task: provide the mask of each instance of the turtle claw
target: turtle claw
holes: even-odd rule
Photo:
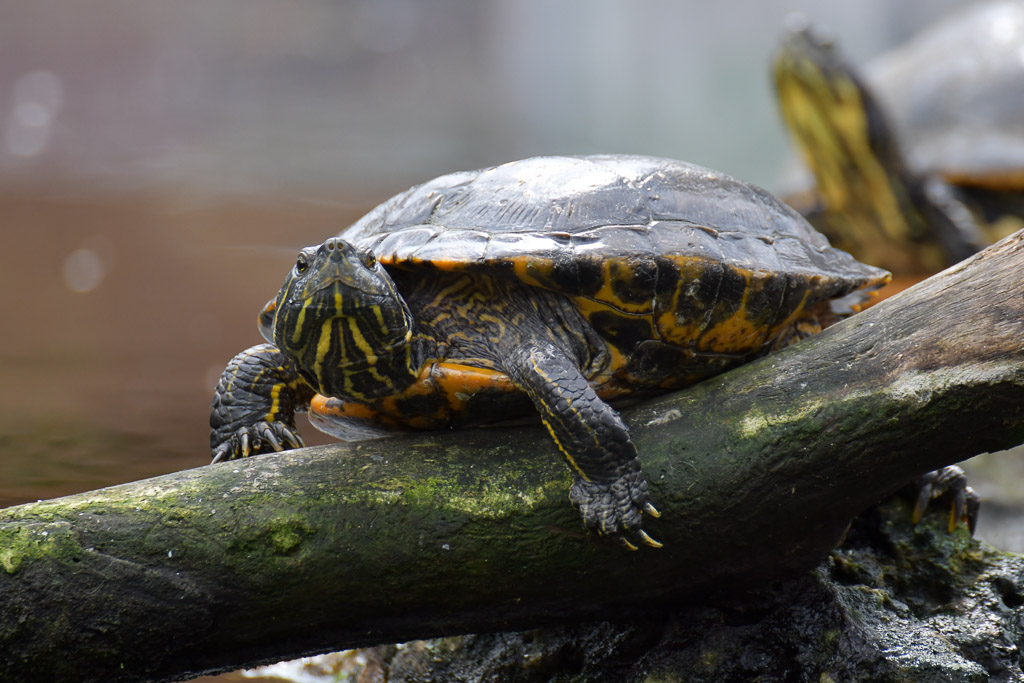
[[[662,543],[654,539],[650,536],[642,529],[638,529],[634,533],[644,544],[655,549],[663,547]],[[624,536],[621,535],[616,538],[620,544],[628,550],[632,551],[636,551],[640,548]]]
[[[637,534],[641,539],[644,543],[651,547],[655,548],[659,548],[663,547],[663,544],[649,536],[643,529],[638,529]]]
[[[648,498],[647,484],[639,472],[629,473],[610,483],[599,483],[578,478],[573,484],[570,494],[571,501],[578,506],[585,526],[603,536],[613,536],[627,550],[637,550],[640,543],[658,549],[663,545],[642,530],[642,514],[646,513],[656,517],[658,512]]]
[[[285,447],[277,448],[274,450],[284,450],[300,448],[304,447],[304,443],[298,433],[288,429],[283,429],[282,432],[281,437],[287,446]]]
[[[226,442],[218,446],[214,451],[212,455],[212,459],[211,464],[220,462],[226,459],[227,457],[230,442]]]
[[[956,498],[956,505],[951,511],[949,526],[950,532],[954,530],[959,519],[965,519],[967,523],[969,532],[972,537],[975,535],[980,507],[980,497],[975,493],[971,487],[965,485],[964,489],[958,492]]]
[[[274,451],[281,451],[282,447],[280,442],[273,432],[274,431],[268,427],[263,430],[262,437],[270,444]]]
[[[301,437],[291,427],[280,422],[270,422],[263,421],[241,427],[213,449],[212,456],[212,463],[248,457],[266,452],[287,450],[302,447],[303,443]]]
[[[973,537],[977,524],[977,519],[980,506],[980,498],[968,484],[965,472],[959,466],[949,466],[929,473],[921,477],[915,482],[918,492],[912,513],[912,520],[915,525],[921,520],[930,502],[935,499],[944,497],[951,498],[948,525],[949,532],[953,533],[961,520],[966,521],[969,532]]]
[[[652,503],[648,501],[644,506],[643,509],[644,512],[652,517],[656,518],[660,518],[661,514],[655,507]]]

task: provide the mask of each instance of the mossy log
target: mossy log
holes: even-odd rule
[[[517,629],[561,620],[638,613],[794,575],[816,566],[836,543],[854,515],[923,472],[1024,441],[1024,233],[1018,233],[974,257],[804,342],[691,388],[626,411],[661,516],[646,526],[666,547],[632,552],[586,536],[568,499],[569,474],[542,428],[469,430],[315,448],[221,464],[0,511],[0,681],[87,681],[171,680],[333,649],[457,633]]]

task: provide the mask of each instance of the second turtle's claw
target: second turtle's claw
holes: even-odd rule
[[[655,507],[652,503],[648,502],[643,506],[643,511],[647,514],[655,518],[660,518],[661,514]]]
[[[633,551],[637,551],[638,547],[622,536],[618,536],[618,540],[621,545],[628,550]]]
[[[969,532],[973,538],[977,525],[980,507],[980,498],[976,493],[972,496],[968,496],[964,514],[967,520]]]
[[[943,497],[951,497],[948,527],[950,533],[954,532],[961,519],[966,521],[969,531],[973,537],[976,528],[980,502],[979,497],[967,483],[966,475],[962,469],[956,466],[949,466],[922,476],[917,481],[918,492],[912,513],[912,521],[916,524],[921,520],[927,507],[931,500]]]
[[[918,524],[922,518],[925,510],[931,498],[932,492],[932,487],[927,484],[922,484],[913,509],[911,520],[914,525]]]
[[[948,526],[950,533],[954,532],[960,520],[965,520],[972,538],[975,532],[980,505],[980,499],[970,486],[966,486],[957,490],[951,508]]]

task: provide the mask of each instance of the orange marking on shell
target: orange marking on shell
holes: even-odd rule
[[[422,267],[426,262],[432,267],[439,270],[451,272],[465,270],[467,265],[466,260],[456,259],[433,258],[428,261],[423,259],[413,258],[409,263],[414,267]]]
[[[546,289],[551,289],[549,282],[550,276],[554,266],[548,262],[536,259],[530,256],[523,257],[515,257],[508,259],[511,262],[513,271],[518,279],[523,282],[530,285]]]
[[[792,313],[783,320],[776,322],[770,333],[770,338],[774,339],[779,334],[794,324],[796,320],[805,314],[805,308],[810,295],[810,290],[806,290],[803,294],[802,298],[798,306],[794,309]]]
[[[681,310],[694,310],[694,303],[703,303],[696,300],[695,286],[699,281],[708,263],[708,258],[678,255],[667,255],[662,257],[671,262],[677,270],[680,276],[675,289],[668,301],[663,294],[656,302],[655,319],[657,333],[662,341],[681,347],[694,347],[704,330],[704,318],[694,319],[681,316]],[[685,297],[688,305],[684,307],[680,300]],[[703,302],[706,307],[711,302]]]

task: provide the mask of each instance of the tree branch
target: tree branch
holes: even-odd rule
[[[307,449],[212,466],[0,511],[0,679],[89,681],[170,680],[334,649],[455,633],[514,629],[596,615],[620,615],[792,575],[820,563],[855,514],[923,472],[1024,441],[1024,233],[1018,233],[977,256],[800,344],[626,413],[662,518],[646,525],[666,547],[632,553],[586,536],[567,498],[570,477],[546,434],[539,428],[472,430]]]

